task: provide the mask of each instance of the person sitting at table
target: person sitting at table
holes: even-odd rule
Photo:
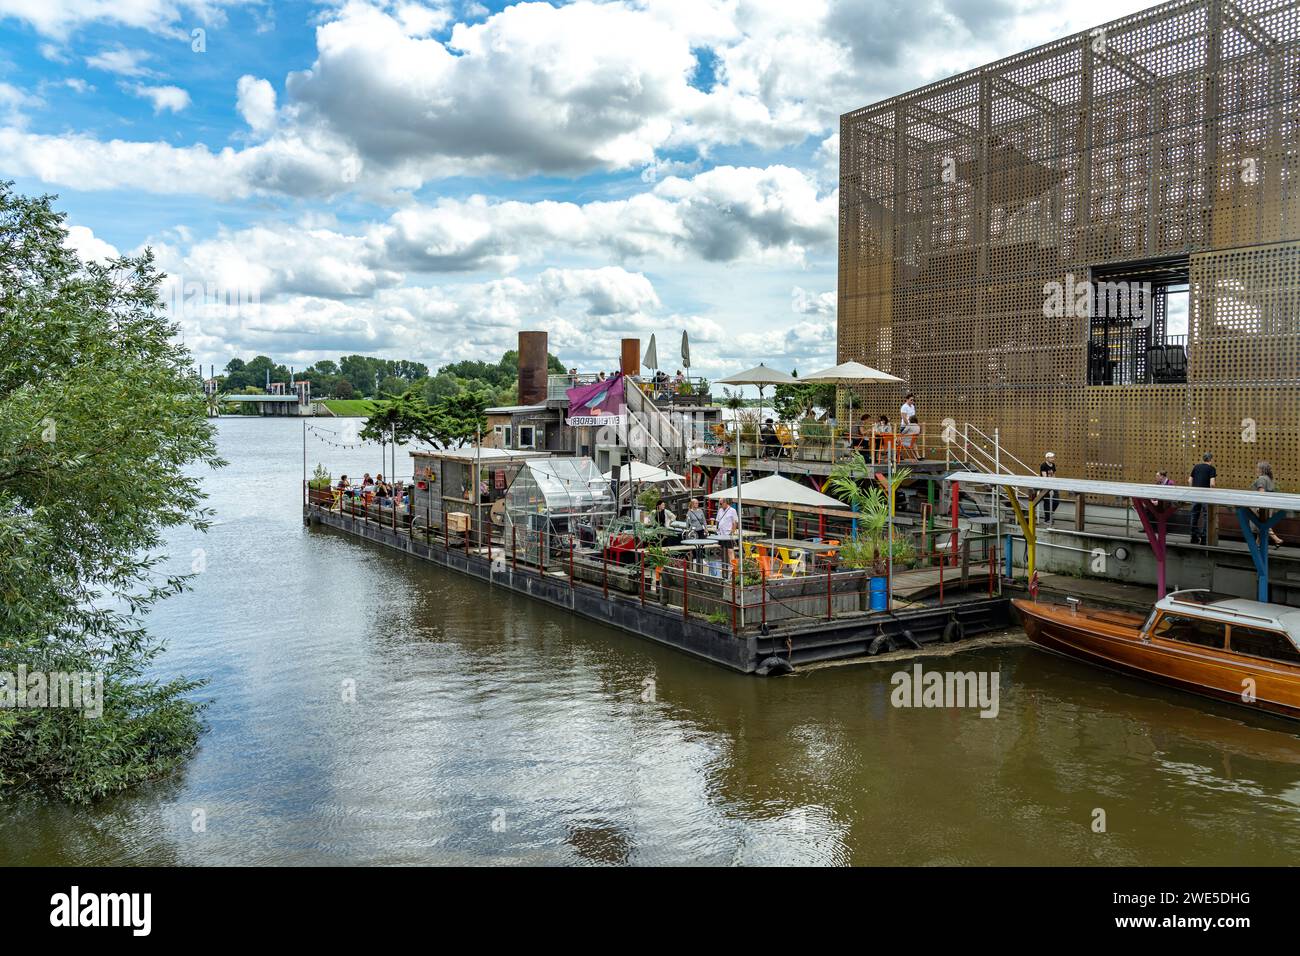
[[[892,433],[892,425],[887,415],[881,414],[871,429],[877,435],[888,434]]]
[[[869,432],[872,426],[869,425],[869,415],[863,414],[860,418],[856,435],[854,435],[850,444],[850,449],[855,450],[861,450],[867,448],[869,444]]]
[[[674,391],[680,393],[687,380],[682,370],[678,369],[673,381],[673,385]]]
[[[335,489],[344,497],[352,497],[354,493],[349,481],[348,476],[345,474],[340,477]]]
[[[688,510],[686,514],[686,521],[689,537],[697,539],[704,537],[707,521],[704,511],[700,508],[698,499],[690,498],[688,506]]]
[[[899,443],[901,447],[909,453],[920,455],[916,446],[916,437],[921,433],[921,427],[914,416],[909,418],[900,428],[900,436]]]

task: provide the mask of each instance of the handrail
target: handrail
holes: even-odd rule
[[[1004,448],[999,438],[992,438],[976,426],[969,423],[963,423],[963,456],[968,462],[973,461],[970,456],[970,435],[972,431],[987,444],[993,445],[996,453],[992,453],[977,443],[974,447],[993,467],[983,466],[979,469],[994,474],[1004,473],[1009,475],[1024,474],[1036,474],[1037,472]],[[1017,472],[1012,470],[1004,463],[1008,459],[1023,471]],[[977,461],[978,466],[983,464]]]
[[[649,419],[657,430],[667,439],[672,447],[685,451],[685,442],[680,431],[672,422],[670,418],[651,401],[646,398],[639,388],[627,388],[625,392],[625,402],[631,413],[639,419],[644,418]],[[667,455],[667,451],[644,421],[638,422],[646,432]]]

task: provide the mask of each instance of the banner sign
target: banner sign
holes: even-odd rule
[[[575,427],[617,425],[621,424],[624,405],[624,381],[621,373],[617,373],[608,379],[571,388],[565,392],[570,403],[566,423]]]

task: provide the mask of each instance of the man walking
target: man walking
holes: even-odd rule
[[[1048,490],[1042,498],[1044,523],[1048,526],[1052,525],[1054,512],[1058,506],[1059,502],[1054,491]],[[1040,465],[1040,478],[1054,478],[1056,474],[1055,454],[1051,451],[1047,451],[1044,456],[1044,460]]]
[[[1217,470],[1213,464],[1213,452],[1206,452],[1203,456],[1202,462],[1192,468],[1189,478],[1189,485],[1198,488],[1212,488],[1216,487]],[[1208,512],[1208,506],[1197,502],[1193,504],[1191,515],[1191,544],[1207,544],[1206,530],[1202,526],[1202,520]]]

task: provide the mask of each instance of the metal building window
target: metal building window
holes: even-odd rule
[[[1093,267],[1091,271],[1091,300],[1087,357],[1087,381],[1089,385],[1125,385],[1186,384],[1187,378],[1188,258],[1176,257],[1168,260]]]

